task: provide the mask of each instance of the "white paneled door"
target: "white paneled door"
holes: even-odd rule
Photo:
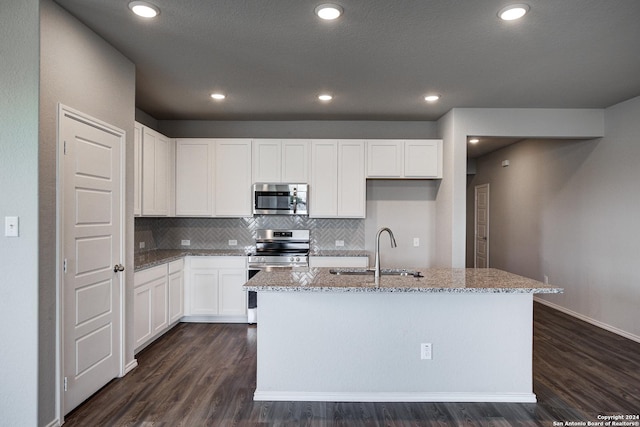
[[[489,184],[483,184],[475,187],[475,231],[474,268],[489,268]]]
[[[61,147],[60,171],[62,192],[61,206],[62,266],[62,330],[63,408],[65,415],[121,372],[121,303],[124,275],[121,271],[122,253],[121,187],[122,183],[121,164],[124,145],[124,132],[61,107],[59,119],[59,143]]]

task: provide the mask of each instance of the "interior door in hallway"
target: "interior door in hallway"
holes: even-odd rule
[[[475,224],[474,265],[475,268],[488,268],[489,264],[489,184],[483,184],[475,187]]]
[[[62,195],[61,207],[62,269],[62,325],[63,413],[67,413],[115,377],[121,373],[121,301],[124,277],[121,272],[122,248],[121,187],[123,180],[121,173],[122,151],[124,147],[124,132],[61,107],[59,115],[59,143],[61,147],[61,167],[60,171]]]

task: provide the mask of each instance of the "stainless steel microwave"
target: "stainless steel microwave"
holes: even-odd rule
[[[308,184],[286,184],[264,183],[257,183],[253,185],[253,211],[254,215],[308,215]]]

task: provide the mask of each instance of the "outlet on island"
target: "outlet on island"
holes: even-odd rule
[[[336,240],[335,242],[335,246],[338,247],[344,247],[344,240]]]
[[[231,246],[237,246],[237,240],[233,239],[235,240],[228,240],[228,245]]]
[[[432,358],[432,344],[430,343],[422,343],[421,346],[421,359],[424,360],[431,360]]]
[[[181,245],[184,246],[190,246],[190,240],[181,240]]]

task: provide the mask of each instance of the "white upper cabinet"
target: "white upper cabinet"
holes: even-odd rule
[[[283,139],[254,139],[252,145],[252,152],[253,166],[252,170],[253,182],[284,183],[307,183],[309,178],[308,174],[309,164],[309,140]]]
[[[403,160],[403,141],[393,140],[378,140],[374,141],[367,141],[367,177],[402,178]]]
[[[170,215],[170,180],[171,172],[170,161],[172,157],[170,152],[171,142],[169,138],[147,127],[142,127],[142,175],[141,214],[144,216],[166,216]]]
[[[310,197],[310,217],[333,218],[339,217],[356,218],[364,218],[366,207],[365,154],[365,145],[363,141],[357,140],[312,140],[312,155]]]
[[[142,182],[142,137],[143,127],[140,123],[136,122],[134,124],[134,216],[140,216],[142,213],[142,190],[141,186]]]
[[[367,144],[367,178],[442,178],[442,140],[369,140]]]
[[[176,139],[176,188],[175,192],[176,216],[212,216],[214,212],[214,179],[215,139]]]
[[[407,140],[404,144],[404,176],[408,178],[442,178],[442,140]]]
[[[337,177],[338,165],[337,161],[338,145],[336,140],[313,140],[311,148],[312,152],[311,157],[312,161],[311,170],[311,179],[309,191],[309,215],[312,217],[337,217],[337,195],[338,181]]]
[[[252,184],[251,169],[252,145],[250,139],[217,139],[216,143],[215,166],[215,193],[214,210],[216,216],[237,217],[245,217],[252,216],[251,201],[251,192]]]
[[[337,216],[341,217],[360,218],[364,218],[366,210],[366,190],[365,167],[365,145],[363,141],[344,140],[338,142],[338,206]]]

